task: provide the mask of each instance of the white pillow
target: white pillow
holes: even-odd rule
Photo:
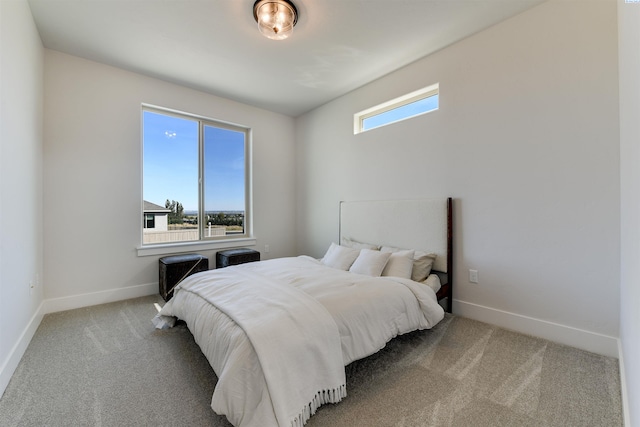
[[[431,271],[434,262],[436,258],[436,254],[429,254],[422,252],[416,251],[414,257],[414,261],[411,279],[418,282],[424,281],[429,275]]]
[[[404,250],[391,253],[391,255],[385,267],[382,272],[382,276],[390,276],[411,279],[414,261],[414,250]]]
[[[392,253],[383,253],[376,250],[368,249],[361,249],[357,258],[350,267],[349,271],[354,273],[372,276],[375,277],[380,276]]]
[[[360,253],[358,250],[338,245],[332,242],[321,262],[327,266],[342,270],[348,270]]]
[[[427,278],[427,279],[422,282],[428,286],[436,293],[440,290],[441,286],[441,282],[437,274],[430,274]]]
[[[380,246],[367,243],[359,242],[351,239],[347,237],[342,237],[340,244],[344,246],[356,249],[366,249],[379,250]]]
[[[411,280],[422,282],[427,278],[431,271],[434,262],[436,258],[436,254],[419,251],[416,250],[414,254],[414,260]],[[394,247],[384,246],[379,250],[382,252],[388,252],[395,253],[404,249]]]

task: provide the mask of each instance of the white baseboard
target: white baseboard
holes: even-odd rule
[[[158,291],[158,283],[152,283],[127,287],[113,289],[91,293],[48,299],[44,300],[43,314],[51,313],[96,305],[156,294]]]
[[[629,403],[627,391],[626,376],[624,358],[624,353],[622,347],[622,342],[618,340],[619,366],[620,375],[621,395],[622,404],[623,412],[623,416],[624,426],[631,426],[630,416],[629,409]]]
[[[454,314],[495,325],[502,328],[538,337],[595,353],[615,358],[619,358],[618,342],[617,338],[572,327],[530,317],[454,299]]]
[[[27,348],[40,324],[44,315],[43,310],[44,301],[42,302],[37,309],[17,341],[11,350],[7,359],[2,367],[0,367],[0,397],[2,396],[8,385],[10,380]]]

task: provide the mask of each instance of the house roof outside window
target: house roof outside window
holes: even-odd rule
[[[171,212],[171,209],[166,208],[162,206],[149,202],[145,200],[144,202],[143,200],[143,209],[144,213],[167,213]]]

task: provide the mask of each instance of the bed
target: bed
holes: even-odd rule
[[[451,310],[451,219],[452,199],[424,199],[396,201],[340,202],[340,234],[321,259],[304,256],[268,260],[197,273],[187,278],[175,288],[173,298],[162,308],[160,315],[165,319],[177,318],[184,320],[218,377],[211,404],[216,413],[224,415],[236,427],[302,426],[322,404],[339,402],[347,395],[344,366],[379,351],[395,336],[419,329],[430,329],[444,317],[444,309],[437,301],[447,299],[446,308]]]

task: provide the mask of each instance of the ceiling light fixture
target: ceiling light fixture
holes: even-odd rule
[[[254,3],[253,10],[254,17],[258,24],[259,30],[265,37],[275,40],[281,40],[285,39],[291,35],[298,18],[298,13],[296,7],[288,0],[258,0]]]

